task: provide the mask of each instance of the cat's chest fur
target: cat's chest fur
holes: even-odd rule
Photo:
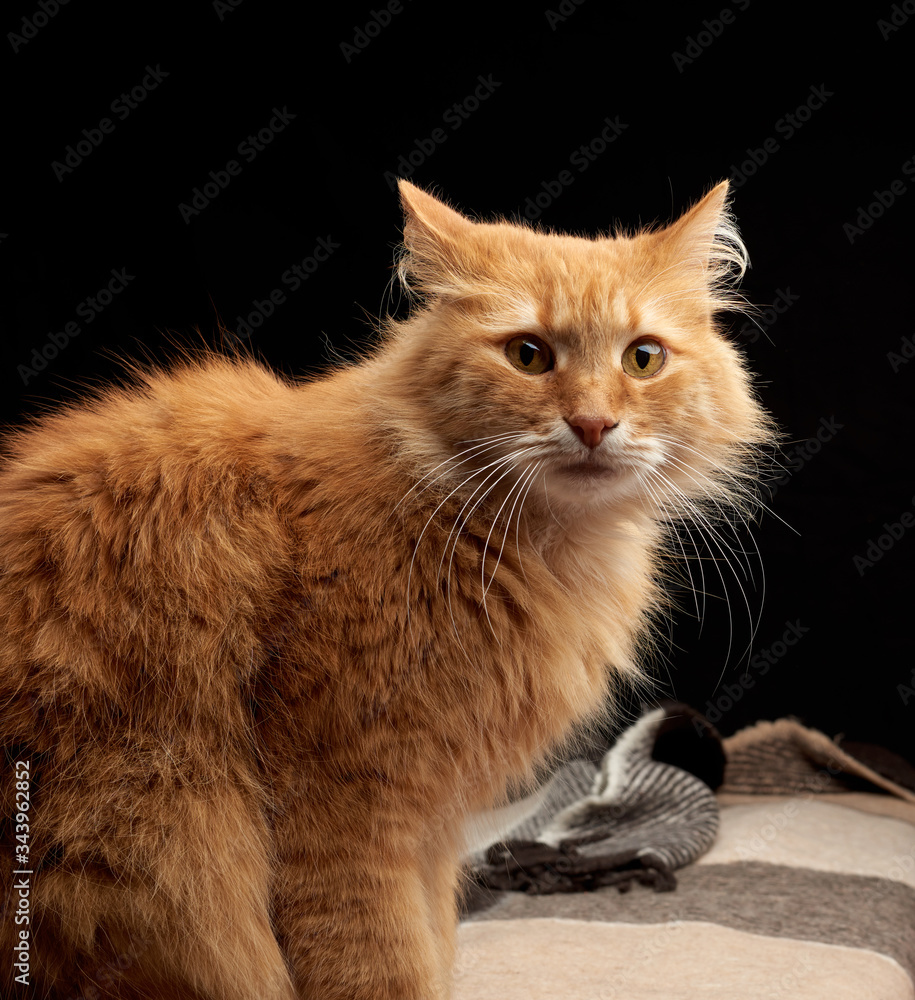
[[[333,430],[317,445],[309,434],[297,462],[287,461],[296,586],[290,615],[297,621],[283,652],[284,678],[303,717],[302,729],[322,743],[335,743],[341,756],[355,759],[354,743],[338,738],[343,730],[378,736],[375,763],[393,768],[395,758],[408,756],[428,762],[435,776],[424,790],[446,788],[445,771],[460,777],[467,799],[486,803],[501,791],[507,778],[525,773],[576,721],[594,712],[603,702],[611,669],[633,670],[633,641],[655,597],[647,552],[647,525],[576,522],[565,528],[535,512],[530,520],[501,522],[494,504],[469,511],[465,496],[431,488],[390,458],[390,448],[376,443],[342,452]]]

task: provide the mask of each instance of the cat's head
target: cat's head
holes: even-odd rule
[[[741,356],[716,328],[715,313],[736,303],[731,280],[743,272],[747,257],[727,210],[727,182],[721,183],[672,225],[634,234],[591,238],[545,232],[503,221],[476,223],[404,180],[399,187],[406,216],[401,278],[423,303],[406,322],[391,324],[389,343],[403,397],[410,400],[424,426],[429,463],[444,462],[436,473],[456,484],[463,479],[496,495],[531,486],[530,497],[544,496],[551,504],[584,506],[629,503],[669,512],[687,498],[721,499],[743,470],[751,446],[770,439],[769,422],[754,398]]]

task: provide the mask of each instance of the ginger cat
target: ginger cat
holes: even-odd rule
[[[474,223],[410,183],[401,182],[406,248],[399,271],[418,301],[408,320],[390,323],[364,361],[310,381],[290,383],[250,360],[208,356],[153,373],[37,420],[8,437],[0,479],[0,733],[6,752],[0,855],[7,896],[0,932],[3,996],[205,1000],[427,1000],[448,997],[465,816],[499,803],[574,727],[601,712],[617,673],[634,675],[662,598],[657,583],[670,524],[699,506],[707,515],[750,499],[754,450],[772,436],[738,352],[717,331],[713,315],[732,303],[729,281],[746,263],[720,184],[670,227],[589,240],[504,222]]]

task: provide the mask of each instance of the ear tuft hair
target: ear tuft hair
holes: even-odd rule
[[[698,268],[704,273],[715,310],[743,308],[744,301],[735,288],[749,266],[749,257],[730,209],[730,183],[726,180],[718,184],[677,220],[658,235],[670,246],[672,256],[682,261],[684,267]]]
[[[402,178],[398,183],[401,201],[404,212],[404,247],[397,260],[397,275],[408,294],[418,291],[433,295],[447,296],[458,291],[463,286],[462,275],[463,271],[461,245],[475,224],[439,199]]]

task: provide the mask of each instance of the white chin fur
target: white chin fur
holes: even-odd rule
[[[597,506],[612,505],[619,501],[632,499],[637,493],[637,480],[631,469],[625,468],[617,468],[608,474],[589,476],[572,474],[561,469],[551,470],[545,475],[544,490],[549,504],[563,504],[577,506]]]

